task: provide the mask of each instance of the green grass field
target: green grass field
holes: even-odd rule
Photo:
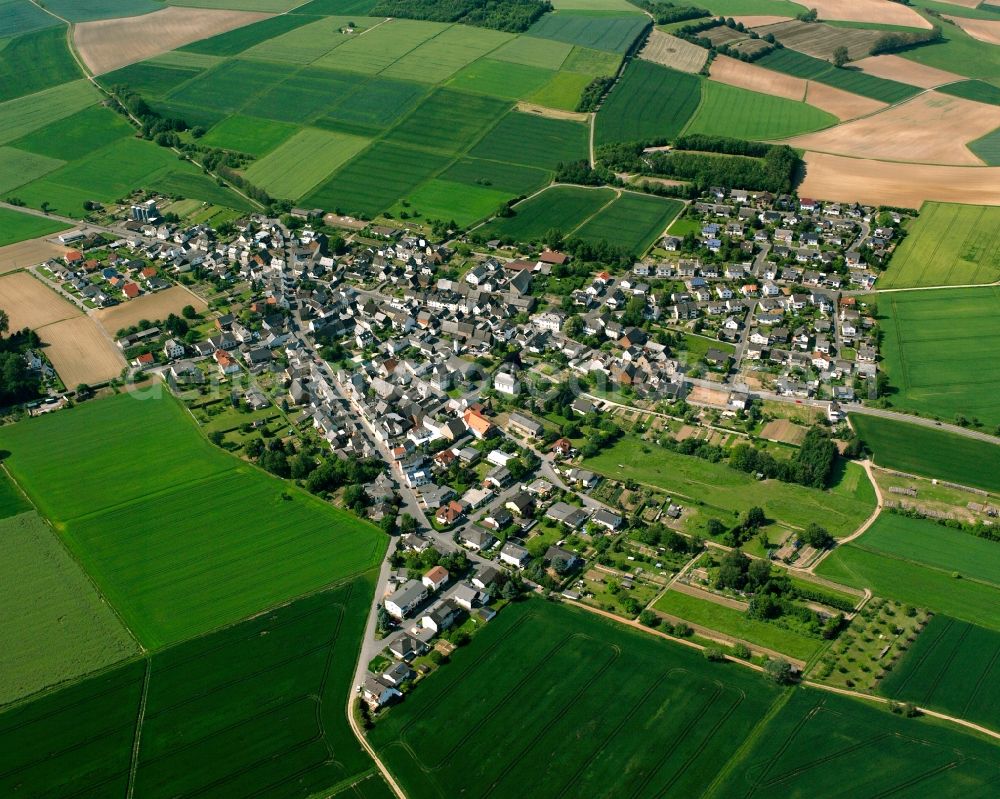
[[[139,62],[105,74],[100,77],[100,83],[109,88],[119,85],[125,85],[139,93],[145,98],[162,98],[184,83],[197,77],[203,72],[203,68],[168,66],[162,64],[146,62]]]
[[[484,135],[510,107],[510,102],[496,98],[442,88],[434,92],[407,117],[386,135],[386,142],[451,153],[463,153]]]
[[[243,52],[241,57],[301,64],[308,64],[320,58],[351,39],[354,34],[342,33],[348,22],[354,22],[358,33],[379,21],[364,18],[350,19],[346,17],[326,17],[264,41]]]
[[[525,242],[540,239],[550,228],[555,228],[568,235],[616,197],[614,191],[608,188],[590,189],[572,186],[556,186],[547,189],[542,193],[515,206],[515,216],[493,219],[482,231],[488,235]]]
[[[59,25],[59,20],[47,13],[40,7],[27,0],[0,0],[0,39],[33,32],[42,29]]]
[[[356,136],[311,128],[304,128],[263,158],[251,164],[244,174],[251,183],[265,189],[271,196],[295,200],[308,193],[339,167],[363,150],[369,143],[368,139]]]
[[[663,199],[648,195],[625,192],[599,213],[575,231],[574,236],[587,241],[598,242],[604,240],[623,247],[640,255],[662,235],[670,222],[684,207],[682,201]]]
[[[953,421],[958,414],[979,419],[987,425],[1000,425],[1000,363],[993,356],[995,339],[1000,331],[1000,290],[994,287],[885,294],[879,297],[879,314],[884,336],[881,352],[885,369],[895,390],[888,398],[892,405]]]
[[[379,77],[375,77],[360,86],[356,92],[327,111],[317,122],[319,126],[362,135],[373,135],[384,131],[414,109],[419,101],[426,96],[429,90],[426,85],[405,81],[400,81]],[[357,85],[357,77],[344,73]]]
[[[754,645],[761,646],[800,660],[807,661],[824,645],[824,641],[779,626],[775,624],[751,619],[739,610],[676,591],[668,591],[653,605],[656,610],[711,629]]]
[[[373,589],[373,580],[366,576],[336,589],[316,594],[213,634],[196,639],[0,713],[0,790],[4,795],[124,797],[131,795],[160,798],[184,795],[247,796],[261,789],[274,798],[331,794],[336,786],[362,779],[373,765],[348,727],[345,711],[355,659]],[[144,705],[141,728],[137,730],[140,702]]]
[[[878,466],[1000,492],[1000,446],[937,429],[863,414],[852,414],[850,418],[852,426],[874,454],[873,459]]]
[[[257,156],[267,153],[293,135],[297,129],[291,124],[245,116],[235,115],[228,118],[211,129],[199,142],[203,145],[247,153]]]
[[[1000,105],[1000,87],[978,80],[970,80],[953,83],[940,87],[936,91],[979,102],[991,104]]]
[[[82,158],[113,142],[134,135],[134,130],[121,116],[102,106],[93,106],[41,128],[11,143],[14,147],[49,157],[70,161]]]
[[[597,116],[595,135],[595,143],[628,142],[653,139],[669,139],[677,136],[695,113],[700,103],[702,82],[700,78],[639,59],[630,62],[623,77],[608,95]]]
[[[880,684],[880,693],[898,700],[912,701],[916,704],[977,722],[996,729],[1000,715],[1000,633],[939,615],[932,618],[908,652]]]
[[[928,202],[923,205],[919,216],[909,226],[907,235],[893,255],[888,268],[878,280],[878,288],[900,288],[993,283],[1000,278],[1000,208],[992,207]]]
[[[11,189],[22,184],[39,178],[54,171],[64,165],[65,161],[7,146],[0,146],[0,191],[5,197]]]
[[[383,70],[382,76],[400,79],[418,79],[423,82],[438,83],[445,81],[460,70],[513,38],[511,34],[487,29],[460,25],[453,25],[413,49]]]
[[[999,129],[967,144],[968,148],[989,166],[1000,166],[1000,129]]]
[[[557,70],[562,67],[573,48],[570,44],[553,41],[543,40],[528,36],[517,36],[490,53],[489,57],[492,59],[550,70]]]
[[[0,49],[0,102],[27,95],[80,78],[81,73],[67,47],[65,27],[59,26],[36,31],[7,40]]]
[[[1000,49],[996,45],[974,39],[954,24],[942,24],[941,27],[943,42],[902,52],[899,54],[904,58],[970,78],[988,80],[1000,78]],[[949,12],[956,15],[963,9],[949,6]]]
[[[162,4],[149,0],[46,0],[45,7],[62,17],[74,22],[83,22],[111,18],[143,15],[163,8]]]
[[[294,29],[308,24],[314,20],[306,16],[282,15],[261,20],[261,21],[185,45],[180,51],[215,56],[233,56],[267,40],[277,37]]]
[[[683,505],[691,505],[693,500],[705,503],[704,511],[725,519],[756,505],[762,507],[769,518],[794,527],[802,528],[817,520],[835,536],[842,537],[854,531],[874,510],[875,501],[868,481],[859,481],[854,491],[842,490],[838,487],[825,491],[773,480],[759,481],[728,466],[673,452],[627,435],[594,458],[586,460],[586,467],[617,480],[632,480],[663,489]],[[848,470],[861,468],[850,464]]]
[[[700,795],[736,742],[748,735],[778,694],[774,688],[744,669],[708,663],[699,655],[583,611],[533,600],[508,607],[475,636],[473,644],[454,653],[451,664],[421,683],[420,689],[380,720],[371,735],[371,742],[410,796],[481,796],[489,785],[491,797],[598,797],[680,795]],[[608,701],[607,686],[615,685],[614,701]],[[511,653],[517,653],[518,668],[510,668]],[[560,768],[538,768],[543,763],[560,763]]]
[[[58,221],[12,210],[5,208],[0,208],[0,246],[4,246],[28,239],[49,235],[68,228],[66,224]]]
[[[379,559],[383,542],[373,527],[220,451],[201,438],[179,404],[171,398],[139,400],[126,394],[51,416],[34,419],[0,430],[0,446],[12,452],[6,466],[42,511],[53,520],[68,546],[146,648],[157,648],[224,625],[275,604],[364,571]]]
[[[171,172],[154,182],[151,188],[170,196],[176,196],[225,207],[244,212],[249,211],[255,208],[248,200],[231,189],[218,185],[217,181],[203,174],[192,172]]]
[[[449,82],[449,86],[459,90],[475,92],[514,100],[528,98],[543,88],[556,74],[552,70],[489,58],[481,58],[458,72]]]
[[[828,127],[838,123],[837,117],[805,103],[750,91],[706,80],[703,90],[703,101],[685,129],[685,133],[726,136],[755,140],[779,139]]]
[[[460,228],[487,217],[498,209],[509,197],[508,193],[487,187],[454,182],[442,179],[433,179],[421,185],[404,197],[392,210],[397,216],[404,211],[412,216],[419,212],[420,219],[429,220],[455,221]]]
[[[343,44],[316,61],[314,65],[334,69],[373,75],[381,72],[426,41],[441,33],[449,26],[438,23],[403,19],[395,19]],[[409,79],[420,79],[419,74],[403,76]]]
[[[71,115],[96,103],[99,97],[98,91],[87,81],[82,79],[45,90],[32,95],[0,103],[0,144],[5,144]]]
[[[568,10],[544,15],[526,31],[529,36],[622,54],[626,53],[648,23],[648,19],[636,13],[589,13]]]
[[[612,76],[616,74],[621,64],[622,58],[620,54],[612,53],[601,50],[578,46],[574,46],[561,67],[562,70],[594,77],[603,76]]]
[[[585,159],[588,155],[588,132],[586,126],[577,122],[555,119],[519,112],[510,112],[468,153],[472,156],[496,161],[535,167],[553,171],[560,162],[568,162]]]
[[[0,521],[0,535],[4,556],[0,561],[0,635],[5,643],[0,653],[0,706],[51,686],[103,668],[138,653],[138,647],[109,606],[100,597],[91,582],[58,541],[52,529],[36,512],[30,511]]]
[[[813,80],[887,103],[896,103],[916,94],[921,90],[914,86],[869,75],[860,71],[836,68],[829,62],[787,48],[775,50],[754,62],[761,66],[798,77]]]
[[[218,66],[202,73],[197,77],[181,85],[167,96],[170,101],[184,105],[206,108],[225,115],[235,113],[244,107],[254,96],[262,94],[293,74],[297,68],[291,65],[233,59],[222,63]]]
[[[255,97],[243,107],[243,112],[251,116],[267,118],[301,125],[344,105],[367,104],[364,92],[355,99],[365,80],[346,72],[336,72],[325,69],[307,67]]]
[[[550,174],[540,169],[475,158],[461,158],[439,175],[444,180],[496,189],[509,195],[520,196],[539,189],[549,181]]]
[[[533,103],[551,108],[571,111],[575,111],[584,88],[590,83],[591,77],[584,74],[565,71],[561,71],[554,74],[550,80],[535,92],[529,95],[526,99]]]

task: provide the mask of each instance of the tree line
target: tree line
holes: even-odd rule
[[[464,24],[514,33],[525,31],[544,14],[554,9],[548,0],[382,0],[368,12],[373,16],[403,18],[443,22],[460,22]]]
[[[628,0],[634,5],[646,11],[651,14],[656,24],[662,25],[709,16],[711,12],[706,9],[694,6],[679,5],[661,0]]]

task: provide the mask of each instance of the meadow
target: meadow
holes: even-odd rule
[[[649,22],[647,18],[636,13],[623,14],[607,12],[590,13],[568,10],[544,15],[526,32],[531,36],[622,54],[626,53]]]
[[[1000,364],[993,356],[994,342],[1000,331],[1000,290],[990,287],[881,294],[879,302],[880,323],[885,333],[881,352],[884,368],[890,379],[893,391],[887,396],[891,405],[952,421],[959,415],[991,425],[1000,424]]]
[[[857,489],[847,492],[836,487],[825,491],[773,480],[758,481],[751,476],[724,465],[673,452],[631,436],[626,436],[593,458],[585,460],[587,467],[616,480],[632,479],[640,483],[663,489],[683,505],[698,504],[699,510],[727,521],[756,505],[764,510],[768,518],[792,527],[803,528],[811,522],[820,523],[835,536],[842,537],[854,531],[874,510],[875,501],[868,481],[859,481]],[[856,465],[848,464],[848,470],[859,469]]]
[[[10,39],[0,49],[0,102],[27,95],[80,78],[81,73],[67,47],[65,27],[60,26],[47,28]]]
[[[748,618],[742,611],[677,591],[667,591],[654,603],[653,609],[711,629],[754,645],[773,650],[802,661],[807,661],[824,645],[824,641],[782,627],[776,624]]]
[[[898,288],[978,284],[992,283],[1000,279],[1000,208],[929,202],[923,205],[917,218],[909,224],[906,236],[893,254],[888,267],[878,280],[878,288]]]
[[[559,230],[564,236],[568,236],[585,221],[610,203],[615,198],[615,191],[609,188],[590,189],[573,186],[554,186],[514,207],[514,216],[495,218],[483,228],[483,234],[525,242],[541,239],[552,228]]]
[[[416,77],[427,83],[442,83],[460,70],[511,39],[511,34],[487,29],[460,25],[452,25],[405,54],[381,72],[385,76],[400,79],[412,79]],[[515,73],[511,80],[518,80]]]
[[[917,87],[902,83],[872,76],[860,71],[836,68],[829,62],[789,49],[778,49],[758,59],[755,63],[761,66],[798,77],[813,80],[883,102],[896,103],[914,95],[920,91]]]
[[[384,542],[373,527],[218,450],[200,436],[179,404],[170,397],[141,399],[125,394],[62,413],[29,420],[0,431],[0,446],[12,453],[6,466],[39,508],[53,521],[68,546],[146,648],[160,647],[227,624],[267,607],[364,571],[379,559]],[[248,524],[245,508],[255,509]]]
[[[460,90],[476,92],[493,96],[511,99],[525,99],[542,89],[556,73],[547,69],[488,58],[482,58],[456,74],[449,82],[449,86]]]
[[[851,424],[873,454],[873,460],[878,466],[1000,492],[1000,446],[934,428],[862,414],[851,414]]]
[[[477,158],[466,157],[458,160],[441,173],[440,179],[471,185],[490,187],[514,196],[525,195],[544,186],[550,179],[550,173],[541,169]]]
[[[6,246],[17,242],[49,235],[70,227],[64,223],[50,219],[4,208],[0,208],[0,246]]]
[[[367,107],[372,106],[374,98],[368,98],[362,87],[367,85],[365,80],[349,73],[311,67],[307,67],[282,81],[256,97],[243,107],[243,111],[248,114],[289,123],[304,124],[345,105]],[[362,95],[355,100],[358,91]]]
[[[941,29],[943,41],[930,46],[914,48],[900,53],[902,57],[922,64],[955,73],[969,78],[988,80],[1000,78],[1000,48],[989,43],[976,40],[967,34],[954,24],[941,24]],[[955,15],[964,9],[948,6],[946,12]]]
[[[483,785],[492,797],[619,796],[698,795],[732,750],[732,742],[748,735],[777,696],[777,690],[752,673],[729,666],[707,663],[699,654],[658,640],[581,610],[532,600],[508,607],[476,635],[472,645],[454,652],[450,664],[421,683],[420,689],[380,719],[369,738],[409,796],[483,795]],[[604,687],[615,685],[615,700],[609,703]],[[510,652],[519,652],[517,669],[510,668]],[[555,762],[561,767],[541,769],[538,764]]]
[[[234,115],[215,126],[201,139],[201,143],[207,146],[242,152],[257,156],[264,155],[292,136],[297,130],[295,125],[281,122],[239,115]]]
[[[0,793],[45,796],[158,797],[201,794],[243,796],[262,790],[279,799],[331,793],[333,787],[362,778],[372,764],[351,732],[344,713],[356,654],[373,591],[373,579],[366,576],[340,587],[310,596],[204,637],[197,638],[0,713]],[[141,727],[136,729],[142,702]]]
[[[125,85],[144,96],[160,97],[165,96],[183,84],[199,76],[206,68],[199,66],[171,66],[145,61],[129,65],[100,75],[100,80],[103,85],[110,88],[120,85]]]
[[[141,15],[161,9],[163,4],[150,0],[46,0],[45,7],[62,17],[74,22],[83,22],[110,18]]]
[[[470,156],[501,162],[530,166],[552,171],[561,162],[565,163],[586,159],[588,155],[588,131],[585,125],[577,122],[549,118],[518,112],[511,112],[502,118],[498,124],[469,151]]]
[[[439,220],[447,222],[455,222],[458,227],[465,227],[492,214],[506,202],[509,195],[505,192],[483,186],[471,185],[440,179],[433,179],[422,184],[392,207],[392,212],[397,215],[404,213],[427,220]]]
[[[906,701],[977,722],[996,730],[1000,716],[1000,633],[941,615],[932,618],[910,649],[880,684],[880,693],[897,700]]]
[[[313,21],[310,17],[285,14],[270,18],[205,39],[190,44],[180,48],[180,52],[203,54],[215,56],[232,56],[237,55],[265,41],[279,36]]]
[[[705,81],[703,89],[703,101],[685,129],[685,133],[727,136],[753,140],[779,139],[828,127],[839,122],[835,116],[805,103],[750,91],[712,81]]]
[[[608,95],[597,116],[594,142],[599,144],[673,138],[679,135],[699,107],[702,82],[699,77],[680,72],[646,61],[637,59],[630,63],[621,79]]]
[[[629,192],[624,192],[574,232],[574,237],[593,242],[607,241],[621,246],[638,255],[643,253],[662,236],[668,225],[684,207],[680,201]]]
[[[379,77],[375,77],[360,86],[355,94],[348,95],[343,101],[330,108],[315,123],[321,127],[364,135],[373,135],[382,132],[409,113],[429,93],[429,87],[422,84]],[[355,77],[354,84],[359,83]]]

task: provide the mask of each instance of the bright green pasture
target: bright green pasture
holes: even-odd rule
[[[197,77],[204,68],[169,66],[148,62],[140,62],[100,75],[100,82],[108,88],[124,84],[145,98],[162,98],[184,83]]]
[[[315,121],[319,126],[361,135],[372,135],[382,132],[409,113],[428,92],[427,85],[406,81],[400,81],[377,76],[360,85],[355,92],[327,111],[326,115]],[[358,76],[350,76],[357,87]]]
[[[442,180],[494,188],[509,195],[517,196],[527,194],[544,186],[550,179],[549,173],[540,169],[477,158],[461,158],[439,175]]]
[[[954,24],[942,24],[932,16],[928,18],[939,25],[942,33],[943,42],[928,46],[914,48],[899,53],[904,58],[971,78],[988,80],[1000,78],[1000,49],[997,45],[977,40],[967,34]]]
[[[13,188],[41,177],[61,167],[65,162],[60,160],[7,146],[0,146],[0,192],[5,196]]]
[[[560,162],[569,162],[588,158],[588,130],[582,123],[549,118],[528,113],[510,112],[469,152],[472,156],[510,163],[554,170]]]
[[[97,90],[88,81],[81,79],[24,97],[0,103],[0,144],[5,144],[54,122],[65,118],[95,103],[100,96]]]
[[[5,208],[0,208],[0,246],[4,246],[21,241],[51,234],[70,227],[64,223],[51,219],[20,212]]]
[[[951,422],[958,414],[970,418],[976,417],[989,426],[1000,424],[1000,362],[995,356],[995,343],[1000,333],[1000,289],[993,287],[891,293],[879,295],[879,312],[884,333],[882,347],[883,365],[896,392],[888,395],[892,405],[930,415],[938,415]]]
[[[341,133],[310,128],[305,128],[260,160],[255,162],[246,170],[245,175],[250,182],[265,189],[272,196],[294,200],[306,194],[340,166],[348,161],[368,145],[369,139]]]
[[[281,122],[239,115],[235,115],[227,118],[210,130],[200,141],[202,145],[247,153],[258,156],[268,152],[287,139],[297,130],[295,125]]]
[[[42,155],[69,161],[84,157],[114,141],[133,135],[135,131],[121,116],[102,106],[93,106],[45,126],[12,143],[15,147]]]
[[[155,56],[142,63],[192,70],[202,70],[216,66],[224,60],[224,56],[193,52],[181,49],[166,52]]]
[[[19,36],[7,41],[0,49],[0,102],[27,95],[80,78],[81,73],[67,46],[66,31],[63,26],[48,28]],[[4,12],[0,6],[0,16]]]
[[[813,80],[887,103],[899,102],[920,92],[919,88],[906,84],[873,76],[857,70],[838,69],[828,62],[788,48],[775,50],[755,61],[761,66],[798,77]]]
[[[170,5],[191,7],[221,9],[231,9],[282,14],[302,5],[302,0],[170,0]]]
[[[0,471],[0,519],[4,519],[32,510],[31,504],[5,472]]]
[[[750,91],[708,80],[704,85],[702,102],[686,129],[686,133],[726,136],[755,140],[779,139],[828,127],[839,122],[833,115],[805,103]]]
[[[567,57],[561,68],[563,70],[587,75],[591,77],[606,76],[612,76],[618,71],[622,59],[620,55],[590,48],[575,46]]]
[[[607,188],[589,189],[571,186],[554,186],[514,207],[515,215],[511,217],[499,217],[491,221],[483,230],[487,235],[524,242],[538,240],[554,227],[566,236],[611,202],[615,196],[615,191]]]
[[[468,66],[453,77],[449,84],[453,88],[511,99],[523,99],[538,91],[556,74],[551,70],[488,58],[481,58]]]
[[[570,11],[558,11],[543,16],[527,30],[528,35],[570,44],[622,54],[626,53],[649,21],[644,15],[629,13],[593,13]]]
[[[547,83],[526,98],[530,102],[547,107],[571,111],[575,110],[578,104],[584,88],[590,83],[591,79],[588,75],[564,71],[555,73]]]
[[[808,661],[823,645],[823,641],[782,627],[776,624],[752,619],[739,610],[676,591],[668,591],[653,605],[656,610],[711,629],[758,646],[773,650],[799,660]]]
[[[996,728],[1000,719],[1000,633],[937,614],[927,625],[911,648],[880,683],[880,692],[897,700],[904,700]]]
[[[168,195],[184,197],[241,211],[256,210],[254,206],[244,197],[238,194],[233,190],[219,185],[216,180],[199,172],[185,171],[183,172],[171,172],[155,180],[150,188]]]
[[[378,21],[364,18],[350,19],[346,17],[328,17],[318,19],[314,22],[262,42],[243,52],[241,57],[301,64],[308,64],[320,58],[358,34]],[[351,20],[355,23],[357,32],[353,34],[340,33]]]
[[[0,429],[0,446],[12,453],[5,463],[35,502],[54,522],[72,552],[144,646],[154,649],[227,624],[279,603],[364,571],[379,560],[384,544],[376,530],[354,517],[213,447],[196,431],[190,418],[174,399],[122,395]]]
[[[443,88],[435,91],[409,116],[387,134],[386,142],[453,153],[463,152],[480,138],[510,106],[509,101]]]
[[[597,144],[673,138],[680,133],[697,110],[701,99],[702,80],[698,77],[667,68],[641,59],[636,59],[629,64],[622,78],[611,91],[597,115],[595,137]]]
[[[879,288],[902,288],[993,283],[1000,278],[1000,208],[946,203],[926,202],[917,219],[909,224],[907,235],[892,256],[889,266],[879,279]]]
[[[821,524],[839,538],[854,531],[873,512],[875,503],[866,491],[865,496],[833,490],[821,490],[774,480],[758,481],[751,476],[721,464],[674,452],[627,435],[586,462],[587,467],[617,480],[629,479],[667,491],[682,504],[703,503],[706,510],[714,509],[720,518],[744,512],[752,506],[760,506],[769,518],[802,529],[812,522]]]
[[[455,651],[448,666],[429,676],[407,700],[384,715],[370,735],[374,747],[410,796],[480,796],[484,785],[493,786],[489,795],[498,799],[568,796],[602,799],[625,796],[699,796],[734,750],[734,743],[747,737],[776,698],[778,690],[747,670],[705,661],[701,655],[581,610],[534,600],[506,607],[476,635],[471,645]],[[614,685],[616,698],[609,702],[606,687]],[[510,668],[511,653],[516,653],[518,668]],[[560,768],[541,768],[542,763],[560,763]]]
[[[418,79],[425,82],[438,83],[446,80],[464,67],[513,38],[511,34],[474,27],[455,25],[444,30],[406,54],[382,71],[381,75],[402,79]]]
[[[851,424],[874,455],[873,459],[879,466],[994,491],[1000,491],[1000,446],[943,430],[857,413],[851,415]]]
[[[431,220],[455,221],[459,227],[465,227],[492,214],[510,198],[508,193],[492,188],[440,179],[435,179],[423,184],[407,195],[392,208],[397,216],[402,210],[413,216],[418,211],[422,219]],[[403,200],[409,204],[403,207]]]
[[[393,19],[341,45],[315,62],[316,66],[367,74],[377,74],[423,43],[445,30],[448,26],[438,23],[401,19]],[[419,75],[404,75],[407,79],[419,78]]]
[[[623,247],[639,255],[662,235],[670,222],[684,207],[680,201],[660,198],[648,195],[625,192],[608,206],[576,231],[574,237],[593,242],[606,241]]]
[[[0,706],[50,686],[102,668],[137,653],[138,646],[77,564],[59,542],[53,529],[32,510],[0,521],[0,542],[5,556],[0,561],[0,633],[5,644],[0,650]]]
[[[551,70],[556,70],[560,69],[573,48],[571,44],[542,40],[527,36],[519,36],[510,40],[490,53],[491,59]]]
[[[448,165],[451,156],[423,151],[380,141],[340,169],[305,198],[303,202],[308,206],[329,209],[340,209],[344,213],[372,217],[387,208]]]

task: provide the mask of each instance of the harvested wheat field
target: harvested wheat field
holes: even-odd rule
[[[835,201],[918,208],[927,200],[977,205],[1000,205],[1000,168],[944,166],[900,163],[838,156],[823,153],[807,152],[804,157],[807,175],[798,190],[801,196],[821,197]]]
[[[113,335],[120,329],[130,327],[142,320],[156,321],[163,320],[171,313],[179,315],[186,305],[192,305],[199,312],[207,308],[206,302],[182,286],[174,286],[168,289],[139,297],[116,306],[95,311],[93,315],[107,331]]]
[[[84,62],[93,73],[98,75],[178,48],[186,44],[253,23],[272,15],[253,12],[170,7],[141,16],[109,19],[77,24],[74,29],[74,44]]]
[[[767,423],[761,430],[760,437],[769,440],[798,445],[804,440],[807,428],[796,424],[786,419],[776,419]]]
[[[652,62],[684,72],[695,74],[700,71],[708,57],[708,51],[699,46],[654,28],[651,32],[646,44],[640,52],[639,57]]]
[[[0,274],[29,266],[33,266],[54,258],[62,257],[70,248],[50,242],[44,237],[20,242],[0,248]]]
[[[964,76],[921,64],[896,55],[878,55],[868,57],[852,63],[852,65],[873,76],[905,83],[922,88],[930,88],[955,82],[965,80]]]
[[[772,70],[720,54],[714,60],[710,69],[710,78],[725,84],[791,100],[800,101],[804,99],[807,88],[806,80]]]
[[[869,54],[873,45],[883,35],[881,31],[869,29],[854,29],[838,27],[821,23],[807,23],[796,20],[791,20],[754,29],[761,37],[772,34],[787,48],[801,52],[823,60],[831,60],[836,49],[841,46],[847,47],[851,59],[862,58]]]
[[[1000,46],[1000,21],[975,19],[966,18],[944,15],[944,18],[956,24],[971,37],[980,41]]]
[[[878,114],[822,131],[789,139],[785,142],[803,149],[856,157],[868,157],[887,160],[948,165],[983,165],[982,161],[964,145],[1000,127],[1000,106],[989,105],[930,91]]]
[[[19,272],[0,278],[0,308],[7,312],[11,331],[27,327],[34,329],[82,314],[76,307],[45,286],[42,282],[25,272]]]
[[[843,121],[875,113],[887,108],[887,104],[815,81],[809,81],[805,101],[809,104],[833,114]]]
[[[863,22],[905,26],[917,28],[930,29],[932,25],[911,8],[890,0],[809,0],[807,7],[817,9],[819,19]]]
[[[98,384],[117,377],[126,363],[121,353],[105,333],[93,320],[86,316],[79,316],[44,327],[38,332],[45,346],[45,352],[66,388],[73,388],[81,383]]]

